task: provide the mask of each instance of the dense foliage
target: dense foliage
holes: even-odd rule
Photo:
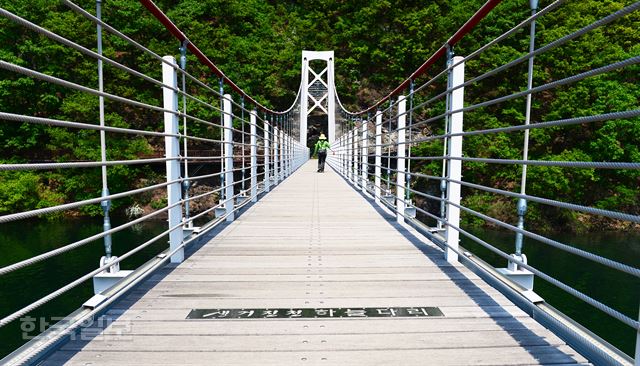
[[[289,107],[299,84],[300,50],[332,50],[336,51],[336,84],[342,100],[353,111],[368,105],[387,93],[441,46],[485,1],[351,1],[315,0],[281,2],[258,0],[162,0],[156,2],[205,54],[242,88],[262,102],[279,109]],[[640,162],[640,121],[634,119],[534,130],[531,134],[530,159]],[[529,166],[528,194],[639,214],[638,171],[623,171]],[[640,54],[640,14],[636,12],[536,58],[533,85],[540,85]],[[532,120],[537,122],[639,108],[638,65],[534,95]],[[1,173],[0,178],[0,214],[41,207],[100,195],[100,169]],[[46,161],[99,160],[99,133],[2,121],[0,125],[0,154],[3,163]],[[0,22],[0,59],[88,86],[97,86],[96,61],[3,18]],[[0,111],[90,123],[98,123],[97,97],[0,70]],[[160,55],[178,53],[178,42],[135,0],[106,0],[103,12],[105,21]],[[2,7],[95,51],[95,26],[57,2],[33,0],[27,1],[2,1]],[[538,21],[537,45],[544,45],[632,3],[624,0],[587,0],[569,2]],[[523,20],[529,15],[528,1],[505,1],[454,50],[465,56]],[[522,158],[522,133],[477,136],[465,140],[465,156],[516,159]],[[466,64],[471,78],[525,54],[529,43],[527,27]],[[522,90],[526,85],[526,62],[519,66],[467,88],[465,100],[470,104]],[[524,99],[476,110],[465,116],[465,129],[472,130],[522,124],[524,120]],[[161,104],[160,89],[117,69],[105,67],[105,91],[155,105]],[[520,166],[464,163],[464,177],[469,181],[511,190],[519,190]],[[159,63],[115,36],[106,34],[104,55],[159,79]],[[163,141],[135,136],[108,134],[109,159],[126,159],[158,153]],[[106,123],[115,126],[162,130],[161,115],[107,102]],[[513,222],[516,202],[478,191],[464,191],[466,205]],[[573,213],[532,205],[528,215],[532,223],[544,226],[571,223],[586,229],[600,222]],[[108,169],[111,192],[122,191],[155,179],[149,168],[129,166]],[[216,87],[217,83],[206,69],[189,56],[189,72]],[[440,155],[441,143],[414,147],[415,154]],[[413,165],[426,173],[438,173],[440,162]],[[93,13],[95,1],[80,1],[80,5]],[[99,214],[99,206],[92,206],[81,214]],[[442,126],[429,126],[429,132],[442,133]],[[115,207],[129,205],[130,201],[120,200]],[[416,119],[434,111],[422,110]],[[430,189],[428,181],[416,183]],[[469,223],[479,223],[468,216]]]

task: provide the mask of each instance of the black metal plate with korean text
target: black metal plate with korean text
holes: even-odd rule
[[[405,318],[441,317],[444,315],[438,307],[380,307],[378,308],[288,308],[266,309],[250,309],[246,308],[238,309],[215,308],[211,309],[192,309],[185,319],[271,319],[322,318]]]

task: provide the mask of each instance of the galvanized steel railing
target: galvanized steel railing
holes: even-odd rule
[[[538,98],[543,93],[563,86],[570,87],[582,80],[629,68],[640,63],[640,56],[634,56],[540,85],[533,85],[534,58],[556,49],[594,30],[637,12],[640,8],[640,2],[636,2],[537,48],[535,44],[535,22],[551,12],[561,11],[564,1],[558,0],[538,11],[537,1],[531,1],[531,15],[495,39],[464,56],[454,56],[452,48],[500,2],[489,1],[423,65],[391,93],[370,107],[351,113],[337,98],[337,139],[332,145],[333,154],[328,157],[329,164],[357,188],[383,206],[393,211],[399,222],[409,222],[419,225],[426,221],[434,222],[435,226],[429,229],[431,237],[443,246],[445,258],[452,263],[470,256],[459,248],[460,234],[506,260],[507,266],[499,272],[510,279],[529,275],[528,281],[518,283],[526,290],[532,290],[534,275],[610,316],[638,332],[640,328],[638,320],[555,278],[553,273],[546,273],[527,261],[523,248],[523,236],[527,238],[638,278],[640,269],[546,237],[524,227],[528,202],[640,224],[638,213],[616,211],[526,194],[527,166],[544,166],[571,169],[608,169],[636,171],[640,168],[640,161],[618,161],[612,156],[610,161],[557,161],[529,159],[529,132],[541,129],[558,128],[613,120],[626,119],[639,123],[640,109],[623,110],[595,115],[544,121],[531,121],[532,98]],[[524,145],[512,147],[521,151],[522,159],[504,159],[493,157],[465,156],[463,139],[479,135],[493,136],[524,131]],[[507,164],[516,166],[522,173],[519,192],[471,182],[462,178],[462,163]],[[461,204],[461,190],[470,192],[477,190],[517,200],[514,210],[518,215],[518,223],[505,222]],[[464,95],[483,81],[489,82],[491,78],[508,78],[514,67],[528,62],[527,78],[520,91],[505,95],[488,97],[484,100],[472,103],[465,102]],[[463,128],[463,117],[488,106],[499,111],[503,104],[524,97],[523,120],[502,121],[505,127],[483,126],[466,132]],[[473,234],[460,223],[461,212],[515,233],[515,247],[513,253],[506,252]],[[529,49],[512,60],[494,68],[483,67],[479,62],[471,62],[501,42],[525,33],[528,27]],[[607,353],[594,347],[595,361],[610,364],[627,364],[635,362],[621,352]],[[418,147],[441,141],[442,155],[425,156],[416,154]],[[415,204],[414,197],[440,205],[439,209],[429,209]],[[442,162],[438,170],[423,167],[430,162]],[[635,366],[640,364],[640,337],[636,349]],[[416,188],[417,179],[430,191]],[[435,69],[438,62],[447,63],[443,69]],[[530,301],[542,300],[535,296]]]
[[[0,327],[7,325],[57,297],[103,273],[118,273],[122,262],[147,247],[169,237],[169,248],[159,255],[153,266],[136,274],[142,276],[170,261],[175,263],[183,261],[185,247],[202,237],[210,229],[223,222],[233,221],[239,210],[258,199],[260,195],[289,176],[308,159],[309,149],[298,142],[297,117],[299,103],[297,99],[288,110],[280,112],[271,110],[255,101],[227,77],[150,1],[141,1],[178,39],[175,50],[180,51],[179,64],[173,56],[163,57],[111,26],[101,18],[101,1],[97,2],[96,16],[68,0],[62,0],[68,8],[96,25],[98,48],[96,52],[25,19],[26,15],[19,15],[0,8],[0,16],[56,43],[71,48],[97,63],[99,86],[83,85],[0,59],[0,68],[12,73],[87,94],[99,98],[100,124],[90,120],[70,121],[0,111],[1,123],[39,124],[69,129],[99,131],[101,139],[101,161],[91,161],[6,164],[0,165],[0,171],[102,168],[102,195],[94,198],[0,216],[0,224],[78,208],[89,205],[101,205],[104,213],[104,231],[35,256],[0,268],[0,276],[32,265],[102,239],[105,245],[105,254],[95,269],[32,303],[0,318]],[[166,164],[166,181],[122,192],[109,192],[108,168],[126,165],[146,165],[159,163]],[[167,202],[164,207],[136,218],[122,225],[112,227],[109,215],[112,201],[161,189],[167,192]],[[154,105],[104,91],[103,66],[127,73],[131,77],[148,82],[148,87],[162,94],[163,105]],[[164,158],[140,158],[125,160],[107,160],[109,142],[128,135],[165,139]],[[162,71],[162,79],[157,79],[102,54],[102,30],[135,48],[142,56],[154,60]],[[111,235],[151,219],[157,219],[162,215],[168,216],[168,226],[165,231],[120,256],[112,256]],[[156,121],[164,118],[164,126],[150,123],[144,130],[105,125],[105,109],[121,108],[123,105],[153,115]],[[187,54],[191,50],[198,61],[211,69],[214,86],[188,72]],[[87,309],[98,311],[111,302],[129,286],[116,293],[107,289],[96,289],[97,296],[84,304]],[[196,213],[190,209],[190,203],[215,196],[219,197],[218,204]],[[195,194],[190,193],[193,183],[218,180],[208,191]],[[72,329],[72,321],[69,328],[40,341],[39,349],[54,342]],[[32,349],[11,356],[7,359],[18,362],[27,360],[34,355]],[[190,150],[201,151],[210,148],[214,156],[191,156]],[[197,175],[203,164],[209,164],[214,173]],[[130,286],[140,280],[125,273]],[[80,315],[87,318],[96,312],[88,311]],[[192,130],[205,131],[199,135]],[[105,108],[105,100],[112,103]]]

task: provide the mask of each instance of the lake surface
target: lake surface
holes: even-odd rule
[[[18,270],[0,277],[0,317],[4,317],[24,307],[97,268],[99,264],[100,257],[104,255],[104,245],[101,239],[49,259]],[[42,220],[20,221],[0,225],[0,268],[14,263],[102,232],[102,217],[90,219],[67,219],[52,221]],[[36,319],[36,328],[41,329],[41,323],[55,323],[55,319],[64,317],[80,307],[88,299],[93,295],[93,281],[89,280],[27,315]],[[145,223],[132,229],[126,229],[113,235],[112,255],[121,255],[168,229],[166,222],[159,220]],[[22,332],[30,327],[29,322],[23,322],[19,319],[0,329],[0,359],[24,343]],[[168,238],[163,238],[120,263],[122,269],[133,269],[141,265],[166,248]],[[125,222],[125,218],[113,218],[112,223],[114,227]]]
[[[638,316],[640,280],[542,244],[525,239],[524,253],[528,256],[529,264],[634,318]],[[4,317],[42,297],[96,268],[104,250],[102,239],[50,259],[0,277],[0,317]],[[102,218],[88,219],[67,219],[55,221],[37,220],[0,225],[0,266],[8,265],[84,238],[102,231]],[[538,278],[535,281],[535,291],[551,304],[626,352],[632,355],[635,345],[635,332],[628,327]],[[581,236],[566,234],[550,235],[554,239],[636,267],[640,267],[640,234],[602,232]],[[82,303],[93,295],[92,282],[88,281],[28,315],[51,323],[55,317],[63,317],[80,307]],[[115,234],[113,238],[113,253],[118,256],[166,230],[166,221],[155,221]],[[22,335],[24,324],[18,320],[0,329],[0,358],[24,343]],[[475,230],[474,234],[510,253],[514,246],[514,233],[491,230]],[[124,262],[120,267],[132,270],[166,248],[168,238],[164,238]],[[463,246],[494,266],[503,267],[507,264],[504,260],[461,235]],[[114,218],[114,226],[123,223],[125,219]]]
[[[523,250],[527,257],[529,265],[613,308],[634,319],[638,319],[640,292],[640,279],[568,253],[539,242],[525,238]],[[534,281],[534,291],[550,304],[628,354],[633,356],[636,339],[636,332],[624,324],[537,277]],[[543,235],[549,238],[634,267],[640,267],[640,233],[601,232],[582,235],[576,234],[557,234]],[[500,249],[508,253],[513,253],[515,246],[515,233],[494,230],[476,230],[471,233]],[[506,260],[461,234],[461,245],[495,267],[506,267]]]

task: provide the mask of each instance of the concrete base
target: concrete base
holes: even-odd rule
[[[183,226],[183,236],[185,240],[189,239],[190,238],[194,235],[196,235],[200,232],[201,228],[202,227],[197,226],[193,226],[189,227],[185,226],[184,228]]]
[[[235,205],[237,206],[241,205],[246,202],[249,198],[249,196],[245,195],[240,195],[235,198]]]
[[[531,272],[525,269],[512,270],[508,268],[497,268],[496,270],[501,274],[522,287],[527,290],[532,290],[534,282],[534,274]]]
[[[104,272],[98,274],[93,277],[94,294],[98,294],[114,285],[124,278],[131,274],[134,271],[128,270],[121,270],[114,273]]]
[[[405,216],[409,218],[415,218],[416,216],[417,211],[415,207],[413,206],[408,206],[406,207],[405,208]]]
[[[222,217],[226,215],[226,208],[224,207],[219,207],[214,210],[215,216],[217,218]]]
[[[391,206],[395,206],[396,197],[393,195],[383,195],[382,198],[382,200],[386,203]]]
[[[366,188],[368,192],[374,192],[375,188],[375,186],[374,182],[370,181],[367,181]]]

